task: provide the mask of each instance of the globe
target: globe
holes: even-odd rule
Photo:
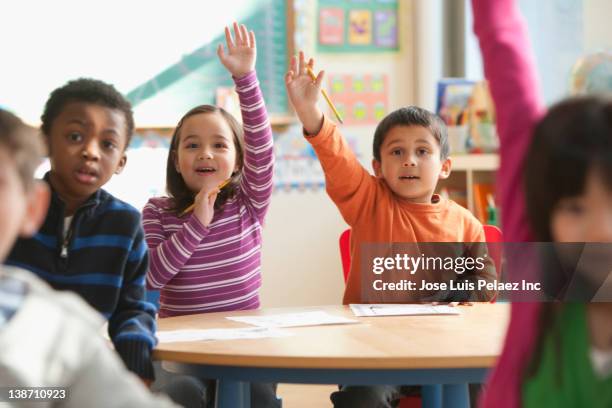
[[[578,95],[591,93],[612,92],[612,53],[608,52],[601,52],[581,57],[574,66],[572,70],[570,81],[570,92],[574,95]]]

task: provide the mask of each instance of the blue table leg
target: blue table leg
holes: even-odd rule
[[[215,406],[218,408],[251,408],[250,395],[250,383],[246,382],[223,380],[219,380],[217,383],[216,402]]]
[[[442,385],[436,384],[432,385],[422,385],[422,408],[442,408]]]
[[[442,394],[443,398],[443,407],[462,408],[470,408],[470,402],[469,397],[468,384],[465,383],[461,384],[446,384],[443,386],[443,390]]]

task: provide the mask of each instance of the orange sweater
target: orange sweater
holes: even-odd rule
[[[373,176],[361,165],[334,123],[325,118],[319,134],[307,138],[315,150],[325,173],[327,192],[339,209],[344,219],[351,227],[351,267],[343,299],[344,304],[361,303],[360,243],[464,242],[485,242],[482,224],[466,209],[451,201],[441,198],[437,203],[427,204],[411,203],[395,195],[383,180]],[[495,279],[488,267],[486,280]]]

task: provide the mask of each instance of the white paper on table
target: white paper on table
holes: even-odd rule
[[[295,335],[289,332],[272,328],[248,328],[213,329],[201,330],[186,330],[164,331],[158,331],[156,334],[160,343],[181,342],[209,341],[218,340],[253,339],[279,337],[285,337]]]
[[[335,316],[323,311],[313,311],[309,312],[290,313],[273,315],[251,316],[243,316],[227,317],[227,319],[254,325],[260,327],[277,328],[290,327],[313,326],[323,325],[346,324],[359,323],[359,321],[339,316]]]
[[[388,316],[411,315],[457,315],[461,314],[457,307],[453,307],[446,305],[411,304],[410,304],[350,304],[350,307],[354,314],[359,317],[370,316]]]

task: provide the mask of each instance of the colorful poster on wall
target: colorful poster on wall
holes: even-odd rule
[[[318,0],[318,52],[362,52],[397,51],[399,46],[398,35],[398,12],[399,2],[395,0]]]
[[[275,155],[274,176],[273,181],[276,192],[296,190],[300,191],[309,190],[317,190],[325,187],[325,176],[320,163],[312,147],[308,142],[303,135],[301,125],[296,125],[274,133],[274,145]],[[348,142],[351,148],[358,158],[362,157],[357,147],[357,138],[353,135],[344,133],[344,136]]]
[[[379,10],[374,13],[375,28],[374,37],[375,44],[382,47],[397,48],[397,14],[391,10]]]
[[[372,41],[372,16],[370,10],[351,10],[349,13],[349,35],[348,40],[349,44],[366,45],[370,45]]]
[[[329,45],[342,45],[344,42],[344,10],[340,8],[321,8],[319,16],[319,43]]]
[[[348,125],[360,125],[377,124],[387,114],[388,106],[388,78],[386,74],[367,74],[363,75],[349,74],[330,74],[328,84],[329,94],[344,121]]]
[[[313,149],[303,136],[301,126],[291,126],[284,131],[279,133],[275,133],[274,147],[275,155],[274,177],[273,182],[276,191],[289,191],[293,189],[301,190],[322,188],[325,183],[324,173]]]

